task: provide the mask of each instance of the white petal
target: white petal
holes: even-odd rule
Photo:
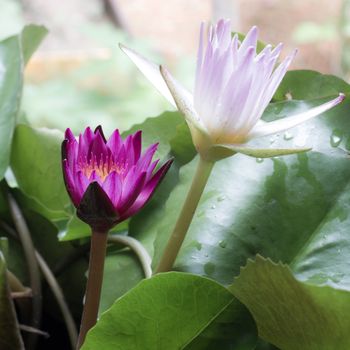
[[[248,135],[248,139],[264,136],[284,131],[300,124],[330,109],[338,104],[344,100],[345,96],[344,94],[340,93],[338,97],[321,105],[299,114],[264,124],[259,123],[252,129]]]
[[[183,86],[179,84],[176,80],[164,67],[160,66],[160,73],[164,79],[175,101],[177,107],[184,115],[187,121],[195,127],[203,132],[207,133],[206,129],[202,123],[197,113],[194,108],[193,101],[193,97]]]
[[[119,46],[124,53],[130,58],[137,67],[155,87],[175,108],[176,104],[161,74],[160,75],[159,65],[156,64],[147,59],[136,52],[128,48],[121,44]]]

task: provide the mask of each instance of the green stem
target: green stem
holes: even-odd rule
[[[112,235],[108,237],[108,242],[115,243],[119,243],[124,245],[130,248],[138,258],[144,272],[145,278],[149,278],[152,276],[151,261],[152,261],[147,251],[139,241],[134,238],[130,236],[124,236],[120,235],[116,234],[118,235]]]
[[[85,297],[85,301],[84,305],[80,331],[78,339],[77,349],[80,349],[84,342],[87,332],[96,324],[98,313],[103,278],[104,264],[105,259],[108,231],[102,232],[94,231],[93,229],[91,237],[91,244],[89,266],[88,276]]]
[[[47,282],[50,287],[53,294],[61,310],[66,326],[71,345],[71,349],[74,350],[76,345],[78,336],[74,319],[70,311],[61,288],[51,270],[41,255],[35,250],[36,257],[40,268]]]
[[[11,215],[18,234],[18,236],[22,245],[24,254],[26,260],[29,273],[30,286],[32,291],[32,312],[30,326],[36,328],[40,328],[42,308],[41,279],[39,268],[35,255],[35,249],[32,241],[30,232],[25,219],[20,208],[12,194],[8,192],[8,202]],[[36,348],[37,336],[36,334],[30,334],[27,340],[27,349],[32,349]]]
[[[168,242],[155,273],[166,272],[171,270],[186,235],[196,209],[209,177],[214,164],[214,162],[210,162],[200,158],[197,167],[192,183],[175,226]]]

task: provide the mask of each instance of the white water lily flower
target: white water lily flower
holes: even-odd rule
[[[230,20],[221,20],[214,26],[210,26],[208,36],[204,39],[204,25],[201,24],[194,92],[193,96],[181,86],[170,74],[166,69],[153,63],[131,50],[123,46],[121,48],[144,74],[167,99],[183,113],[190,128],[194,144],[203,158],[215,160],[231,155],[238,152],[257,157],[268,157],[305,151],[310,149],[254,149],[244,144],[251,139],[276,133],[286,130],[306,121],[324,112],[341,102],[346,97],[342,93],[336,98],[321,105],[299,114],[275,121],[267,123],[260,120],[263,113],[272,98],[297,51],[295,51],[284,59],[278,66],[277,62],[282,48],[282,43],[273,48],[268,44],[258,55],[256,51],[258,31],[257,27],[253,27],[241,43],[236,34],[232,39]]]

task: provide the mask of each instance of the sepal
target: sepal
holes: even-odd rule
[[[266,148],[268,149],[260,148],[254,148],[242,145],[216,145],[207,150],[206,154],[201,154],[202,158],[209,161],[217,161],[231,156],[237,153],[240,153],[251,157],[258,158],[268,158],[288,155],[301,153],[306,152],[311,150],[313,148],[291,148],[287,149],[275,148]]]
[[[90,183],[83,196],[77,208],[77,216],[83,221],[89,225],[93,230],[98,231],[108,231],[119,222],[119,216],[111,201],[105,192],[96,181],[91,183]]]

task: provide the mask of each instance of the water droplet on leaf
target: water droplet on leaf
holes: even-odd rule
[[[330,139],[330,143],[332,147],[338,147],[342,141],[343,137],[343,133],[339,129],[335,129],[332,134]]]
[[[256,158],[256,162],[259,163],[261,163],[265,160],[262,158]]]
[[[293,139],[294,135],[289,132],[285,132],[284,135],[284,140],[289,140]]]
[[[227,244],[228,243],[224,240],[222,240],[219,242],[219,246],[222,248],[225,248]]]
[[[224,195],[222,195],[218,197],[217,200],[219,202],[221,202],[225,200],[226,198],[226,196]]]

